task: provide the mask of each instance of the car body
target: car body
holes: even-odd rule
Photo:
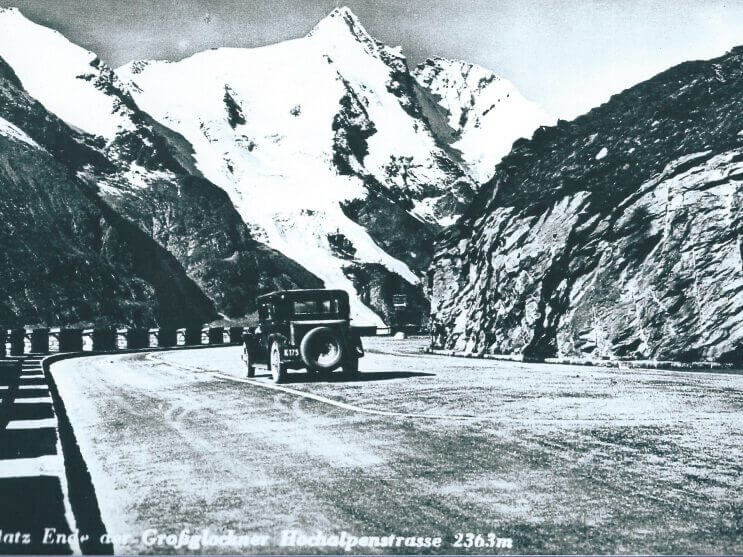
[[[247,330],[243,337],[243,359],[247,367],[248,377],[254,377],[256,364],[267,364],[275,383],[286,381],[288,370],[305,368],[309,374],[328,373],[342,368],[345,373],[351,375],[358,373],[358,361],[364,354],[360,336],[350,325],[350,311],[348,294],[344,290],[320,289],[280,290],[257,297],[259,324],[257,328]]]

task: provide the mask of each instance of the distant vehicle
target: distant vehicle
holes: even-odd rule
[[[341,290],[314,289],[277,291],[257,298],[259,325],[256,329],[247,331],[243,337],[243,360],[247,368],[247,377],[255,377],[255,364],[267,364],[275,383],[285,382],[289,369],[305,369],[312,375],[331,372],[341,368],[346,375],[358,374],[359,360],[364,354],[360,336],[350,326],[348,293]]]

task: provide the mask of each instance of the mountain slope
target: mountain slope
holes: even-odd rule
[[[174,255],[224,315],[239,317],[253,310],[255,295],[279,288],[322,286],[322,282],[300,266],[254,239],[224,192],[204,178],[195,167],[190,146],[182,137],[157,123],[139,109],[133,99],[124,91],[115,75],[90,52],[70,42],[57,32],[31,22],[14,9],[0,9],[0,56],[9,62],[22,85],[47,108],[73,127],[39,120],[40,113],[16,102],[12,95],[6,98],[2,110],[7,118],[31,135],[74,175],[99,193],[99,197]]]
[[[465,62],[435,57],[416,67],[413,74],[418,84],[424,92],[433,98],[431,110],[427,114],[430,120],[444,119],[452,134],[440,133],[450,146],[461,154],[462,161],[472,177],[479,183],[485,183],[493,176],[497,163],[510,151],[514,141],[522,137],[529,138],[538,126],[554,122],[540,107],[524,98],[512,83],[479,66]],[[425,102],[421,106],[430,106]]]
[[[715,60],[684,63],[611,98],[609,102],[572,122],[559,121],[556,127],[539,129],[531,141],[519,140],[457,226],[449,230],[439,246],[432,270],[434,340],[438,345],[472,352],[521,353],[536,356],[571,355],[663,359],[740,361],[743,356],[743,116],[743,47]]]
[[[7,327],[42,324],[178,326],[209,321],[217,317],[213,304],[188,277],[175,259],[133,225],[120,217],[80,183],[43,147],[23,130],[0,114],[0,218],[4,224],[0,232],[0,281],[3,285],[0,296],[0,322]],[[22,106],[27,114],[34,113],[38,132],[43,129],[49,134],[65,126],[22,91],[19,82],[0,59],[0,112],[6,112],[12,98],[14,107]]]
[[[395,228],[416,231],[417,235],[433,239],[441,224],[449,224],[472,196],[475,184],[437,141],[421,113],[405,59],[396,51],[373,40],[348,9],[338,9],[318,24],[307,37],[257,49],[218,49],[197,54],[180,62],[135,62],[117,70],[139,106],[163,125],[178,131],[193,145],[198,168],[210,180],[227,191],[241,215],[260,239],[319,276],[329,286],[356,290],[351,273],[357,265],[376,265],[410,285],[417,285],[431,255],[431,244],[421,246],[421,251],[385,245],[385,232],[374,227],[376,207],[393,217]],[[357,301],[352,305],[357,319],[381,325],[381,320]],[[348,249],[333,245],[337,240]]]

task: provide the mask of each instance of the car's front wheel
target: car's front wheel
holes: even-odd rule
[[[270,367],[273,381],[276,383],[281,383],[285,382],[287,375],[287,371],[286,364],[282,361],[280,347],[278,343],[274,342],[271,347],[270,356]]]

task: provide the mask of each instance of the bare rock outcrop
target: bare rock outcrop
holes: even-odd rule
[[[535,357],[578,356],[609,358],[740,361],[743,355],[743,47],[714,60],[684,63],[613,97],[610,101],[573,121],[538,129],[531,140],[518,140],[462,219],[441,238],[430,270],[434,345],[462,351],[519,354]]]

